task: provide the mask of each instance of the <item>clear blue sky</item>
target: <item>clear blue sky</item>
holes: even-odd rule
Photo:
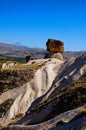
[[[64,41],[65,45],[65,49],[66,51],[70,50],[74,51],[86,50],[86,0],[0,0],[0,42],[10,43],[13,44],[17,42],[19,42],[25,46],[42,48],[46,48],[46,46],[45,44],[48,38],[58,39]]]

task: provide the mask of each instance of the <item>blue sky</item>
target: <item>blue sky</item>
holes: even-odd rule
[[[72,50],[70,51],[75,51],[86,50],[86,0],[0,0],[0,42],[10,43],[13,44],[17,42],[29,47],[46,48],[46,42],[48,38],[58,39],[64,41],[65,45],[65,50],[67,51]]]

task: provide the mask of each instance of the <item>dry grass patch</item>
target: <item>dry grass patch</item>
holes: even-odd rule
[[[34,76],[36,71],[44,65],[34,64],[29,64],[31,65],[25,64],[17,64],[16,66],[12,66],[9,68],[0,70],[0,93],[2,93],[8,91],[9,89],[13,89],[14,88],[22,85],[26,83],[27,82],[28,82],[32,79],[33,79]]]
[[[13,99],[10,99],[4,102],[5,103],[0,104],[0,118],[4,116],[4,115],[7,111],[12,103],[13,103]]]

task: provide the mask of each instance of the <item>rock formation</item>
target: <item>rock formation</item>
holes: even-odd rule
[[[60,60],[63,60],[63,58],[61,54],[63,53],[64,49],[64,43],[61,41],[60,40],[48,39],[48,41],[46,43],[48,53],[46,54],[45,58],[56,58]]]
[[[64,43],[61,41],[60,40],[48,39],[47,44],[46,42],[47,50],[47,51],[57,53],[63,53],[64,49]]]
[[[33,62],[40,63],[43,65],[36,73],[34,78],[26,85],[19,87],[12,91],[10,91],[6,93],[2,93],[0,96],[0,99],[3,104],[9,95],[11,99],[14,94],[15,98],[14,103],[12,104],[10,108],[0,121],[0,125],[3,126],[7,126],[5,125],[11,124],[11,125],[5,128],[1,128],[0,130],[51,130],[80,130],[86,130],[86,54],[83,54],[83,55],[77,58],[78,59],[72,58],[71,58],[67,61],[64,62],[54,58],[50,59],[46,59],[36,60]],[[19,109],[21,111],[25,109],[25,105],[26,105],[28,110],[24,114],[22,118],[18,119],[20,113],[18,113]],[[45,92],[43,92],[43,88],[47,86],[52,79],[52,81],[48,88]],[[32,64],[33,61],[31,61],[27,64]],[[16,117],[11,115],[15,115],[16,112]],[[33,101],[32,103],[30,102]]]
[[[27,55],[29,56],[26,56],[26,63],[30,61],[31,60],[33,60],[33,57],[31,55]]]
[[[3,109],[6,105],[5,104],[11,100],[12,100],[12,103],[11,103],[9,111],[7,111],[6,115],[4,112],[3,114],[4,116],[3,117],[0,121],[1,124],[3,125],[10,124],[8,123],[12,121],[12,118],[16,119],[15,118],[19,115],[23,115],[28,109],[33,101],[38,97],[39,97],[45,93],[50,87],[58,72],[58,70],[60,66],[63,62],[56,59],[50,59],[52,60],[46,59],[42,59],[38,60],[34,60],[30,61],[26,64],[26,68],[28,65],[32,66],[34,61],[34,67],[36,63],[37,64],[42,67],[39,67],[41,68],[36,71],[34,76],[32,80],[29,81],[29,76],[28,79],[29,82],[24,83],[22,86],[19,86],[10,90],[10,88],[7,92],[3,92],[0,96],[0,104],[2,104],[1,110],[0,111],[3,111]],[[21,77],[22,81],[23,79],[23,77]],[[20,74],[22,75],[21,72]],[[24,74],[23,76],[25,77]],[[18,78],[19,80],[19,77],[17,77]],[[27,71],[28,73],[28,70]],[[25,74],[26,76],[26,73]]]

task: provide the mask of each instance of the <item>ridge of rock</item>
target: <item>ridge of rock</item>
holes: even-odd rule
[[[28,109],[21,119],[16,120],[12,120],[12,117],[7,119],[10,115],[9,110],[12,112],[11,107],[8,111],[7,118],[5,114],[4,116],[0,122],[2,126],[5,126],[11,123],[12,125],[6,128],[1,128],[1,130],[18,130],[16,129],[23,130],[44,130],[42,129],[49,130],[57,130],[55,129],[62,130],[68,130],[77,128],[75,129],[78,130],[85,130],[86,128],[86,53],[76,59],[72,58],[71,58],[67,61],[63,62],[59,60],[55,59],[46,59],[48,60],[47,63],[45,59],[42,60],[41,58],[40,63],[45,63],[47,64],[40,69],[41,70],[44,68],[45,75],[46,74],[46,70],[48,71],[49,69],[49,74],[45,76],[43,75],[43,71],[41,71],[42,79],[43,77],[46,84],[52,79],[52,81],[49,86],[47,90],[44,93],[38,94],[40,96],[36,96],[35,100],[33,100],[32,105],[30,102],[30,105],[26,108]],[[43,81],[42,83],[40,78],[40,80],[36,78],[36,80],[33,80],[38,82],[36,88],[32,87],[36,85],[36,82],[31,82],[32,86],[31,89],[41,88],[40,87],[40,85],[42,89],[45,85]],[[17,104],[19,99],[22,103],[24,97],[26,97],[27,96],[23,95],[20,94],[17,101],[17,99],[13,102],[17,102]],[[54,69],[55,75],[55,77],[53,74],[51,70],[51,67],[53,71]],[[33,61],[31,61],[27,64],[32,64]],[[47,79],[49,78],[48,76],[50,76],[50,79],[48,82]],[[40,75],[35,76],[38,77],[40,77]],[[29,95],[28,99],[29,99],[31,95]],[[40,81],[42,84],[39,85]],[[53,66],[52,64],[51,60],[52,62],[53,60]],[[39,63],[39,59],[37,62]],[[26,90],[27,92],[27,88],[26,86]],[[1,96],[0,98],[1,100]],[[79,126],[78,124],[79,122]]]
[[[23,115],[27,110],[30,106],[32,102],[33,101],[38,97],[44,94],[50,87],[58,72],[58,70],[60,66],[63,62],[59,60],[55,59],[49,59],[43,60],[45,59],[41,59],[37,60],[34,60],[33,62],[33,60],[27,63],[27,65],[29,64],[33,64],[31,63],[36,62],[36,64],[40,64],[40,65],[42,64],[43,65],[40,69],[39,68],[35,74],[34,78],[29,82],[28,82],[22,86],[18,87],[3,93],[0,96],[0,104],[9,100],[12,99],[13,101],[12,106],[11,104],[10,108],[0,121],[0,124],[3,125],[9,124],[9,123],[12,119],[13,118],[14,118],[19,115]]]

